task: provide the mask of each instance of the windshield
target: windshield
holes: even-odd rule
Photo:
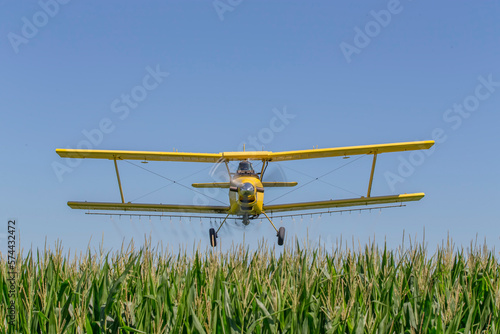
[[[252,165],[249,161],[241,161],[239,164],[238,168],[238,172],[241,172],[254,173],[254,171]]]

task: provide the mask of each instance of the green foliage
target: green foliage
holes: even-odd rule
[[[499,264],[494,254],[483,248],[470,247],[467,251],[457,250],[448,242],[430,256],[422,244],[390,251],[371,245],[357,251],[339,247],[327,252],[323,249],[301,249],[298,244],[284,247],[281,252],[261,244],[258,251],[252,253],[240,247],[221,254],[218,250],[196,251],[192,257],[182,252],[176,255],[154,248],[148,243],[137,252],[132,245],[113,254],[87,252],[75,258],[63,254],[60,244],[53,250],[19,255],[17,264],[16,325],[10,327],[5,320],[10,302],[7,292],[7,264],[3,257],[0,263],[0,333],[288,333],[498,333],[500,326],[500,293]]]

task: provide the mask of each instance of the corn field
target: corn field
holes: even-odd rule
[[[64,253],[60,242],[53,250],[33,251],[18,255],[15,298],[16,317],[13,326],[7,323],[9,296],[6,258],[2,255],[0,281],[2,289],[0,308],[0,333],[484,333],[500,333],[500,290],[499,265],[496,255],[484,246],[456,250],[451,242],[445,243],[430,254],[422,243],[390,251],[372,244],[354,251],[346,247],[337,247],[330,250],[299,247],[299,242],[277,250],[262,243],[256,252],[237,246],[226,252],[214,250],[172,253],[146,243],[141,249],[134,249],[133,243],[113,253],[90,251],[76,256]]]

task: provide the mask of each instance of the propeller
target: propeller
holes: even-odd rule
[[[286,174],[283,168],[278,164],[275,163],[273,164],[268,165],[267,169],[264,175],[263,181],[268,182],[287,182],[288,180],[286,176]]]

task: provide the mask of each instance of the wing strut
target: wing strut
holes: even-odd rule
[[[224,161],[228,174],[229,178],[229,184],[232,180],[232,175],[228,164],[228,160],[226,158]]]
[[[264,174],[264,173],[267,168],[268,162],[269,161],[263,160],[262,159],[262,163],[263,163],[260,175],[260,179],[262,182]]]
[[[370,197],[371,195],[371,191],[373,179],[375,168],[375,166],[377,158],[377,154],[375,151],[374,155],[373,160],[370,177],[367,194],[367,197]]]
[[[119,173],[117,164],[116,157],[114,157],[114,164],[116,172],[117,178],[118,183],[121,197],[122,203],[125,203],[124,198],[121,182]]]

